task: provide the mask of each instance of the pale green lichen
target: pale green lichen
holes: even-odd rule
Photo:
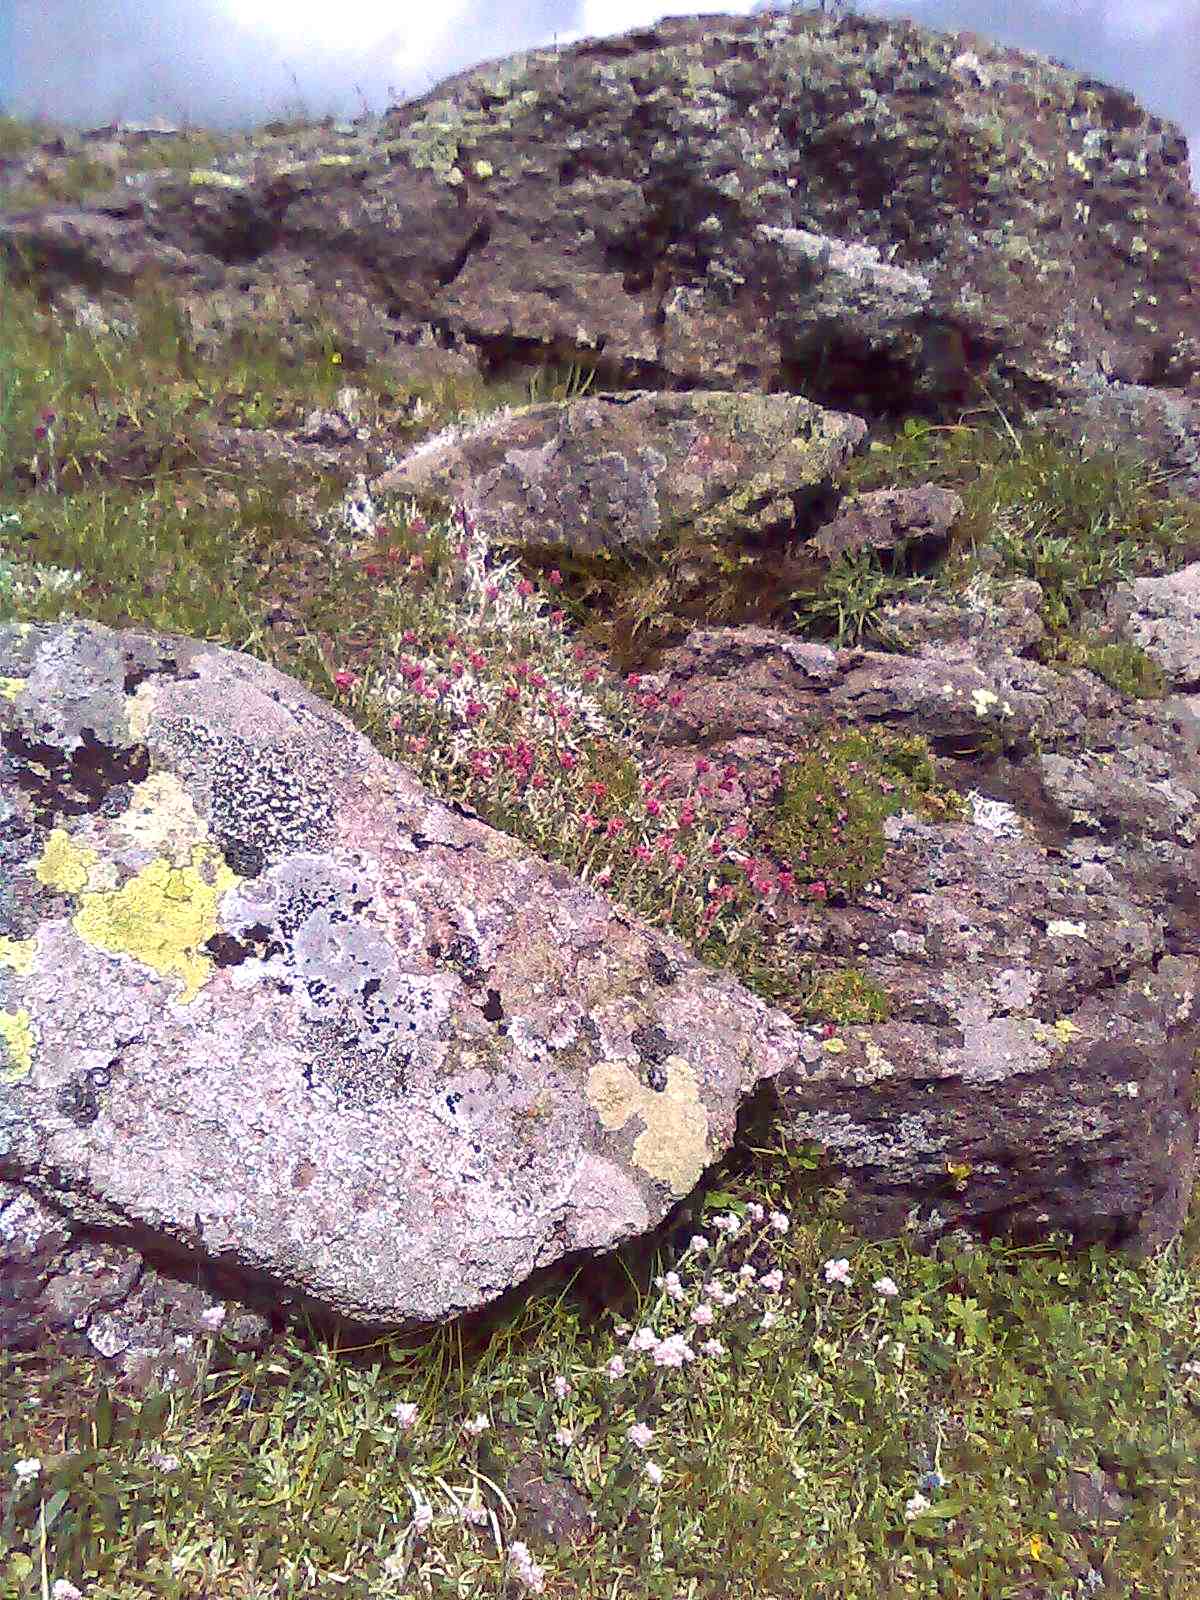
[[[131,738],[141,741],[146,737],[157,697],[157,689],[153,681],[146,680],[125,700]]]
[[[195,846],[207,838],[208,826],[197,813],[190,795],[175,775],[162,771],[152,775],[133,788],[129,807],[116,822],[115,830],[134,844],[170,859],[173,864],[179,864]]]
[[[212,169],[196,169],[189,174],[189,181],[192,186],[238,190],[246,187],[246,179]]]
[[[183,981],[182,1004],[194,999],[214,971],[213,963],[200,949],[217,930],[216,910],[223,895],[239,881],[215,847],[200,843],[193,847],[188,866],[175,866],[167,859],[155,860],[117,891],[85,894],[72,924],[83,942],[112,953],[127,955],[163,975],[177,974]]]
[[[34,866],[34,875],[44,886],[66,894],[79,894],[87,888],[91,872],[99,860],[97,852],[88,845],[77,842],[60,827],[51,831],[41,856]]]
[[[0,679],[0,696],[14,702],[25,685],[25,679],[4,677]]]
[[[608,1131],[618,1131],[632,1118],[639,1117],[645,1126],[633,1144],[633,1160],[652,1177],[667,1185],[675,1195],[684,1195],[696,1185],[708,1158],[708,1114],[700,1098],[694,1070],[682,1057],[672,1055],[663,1064],[667,1082],[660,1092],[646,1086],[624,1062],[600,1062],[589,1072],[588,1099]]]
[[[23,1009],[15,1012],[0,1011],[0,1045],[4,1046],[0,1053],[0,1084],[13,1084],[29,1076],[33,1065],[34,1038],[32,1020],[28,1012]]]
[[[36,939],[16,940],[0,935],[0,967],[6,967],[23,976],[28,975],[32,970],[36,953]]]

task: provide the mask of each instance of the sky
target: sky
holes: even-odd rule
[[[163,120],[210,126],[242,126],[286,115],[351,117],[426,91],[447,74],[521,48],[625,31],[665,15],[763,10],[762,0],[458,0],[152,0],[0,0],[0,109],[88,126],[114,120]],[[1200,190],[1200,0],[856,0],[854,10],[875,16],[906,17],[939,28],[963,29],[1060,59],[1074,69],[1130,89],[1146,107],[1181,124],[1193,151],[1193,175]]]

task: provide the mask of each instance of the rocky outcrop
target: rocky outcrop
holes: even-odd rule
[[[625,393],[533,406],[430,439],[379,479],[377,490],[466,507],[485,537],[500,543],[577,555],[646,554],[682,536],[693,546],[727,553],[772,537],[790,539],[832,495],[837,472],[867,435],[862,419],[829,412],[794,396],[699,392],[683,394]]]
[[[1197,342],[1200,223],[1183,137],[1124,93],[1034,56],[901,22],[795,13],[739,18],[677,18],[616,38],[533,52],[462,74],[377,122],[292,141],[265,138],[185,174],[154,173],[121,201],[0,219],[0,250],[41,283],[126,290],[150,273],[190,295],[197,322],[264,313],[285,289],[290,304],[318,295],[360,350],[397,355],[430,343],[468,354],[489,373],[564,358],[595,366],[605,387],[785,390],[864,415],[951,411],[987,391],[1016,405],[1056,405],[1107,379],[1200,397],[1200,346]]]
[[[437,801],[373,750],[345,719],[266,666],[215,647],[78,626],[0,631],[0,1170],[72,1225],[100,1227],[127,1243],[267,1283],[282,1302],[360,1323],[427,1323],[479,1307],[569,1254],[607,1250],[656,1224],[730,1142],[744,1096],[794,1058],[799,1038],[788,1020],[503,836]]]

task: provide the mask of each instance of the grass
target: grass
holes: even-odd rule
[[[22,1600],[64,1577],[94,1600],[150,1596],[327,1597],[548,1595],[843,1600],[935,1595],[967,1600],[1116,1593],[1192,1600],[1199,1568],[1200,1282],[1193,1246],[1139,1264],[1095,1250],[1071,1260],[1056,1247],[916,1250],[907,1237],[877,1245],[856,1240],[804,1149],[766,1151],[710,1188],[670,1249],[605,1289],[603,1305],[584,1276],[472,1327],[348,1348],[288,1335],[263,1360],[215,1345],[201,1380],[189,1391],[132,1400],[107,1390],[91,1363],[26,1356],[0,1357],[0,1382],[9,1395],[0,1459],[13,1493],[2,1515],[4,1596]],[[529,1479],[566,1503],[575,1533],[548,1536]],[[1095,1472],[1114,1494],[1112,1517],[1080,1513],[1079,1486]],[[41,1461],[40,1473],[17,1482],[16,1461]]]
[[[948,1243],[923,1255],[910,1237],[874,1244],[855,1237],[814,1153],[757,1133],[710,1182],[655,1261],[637,1249],[467,1325],[348,1350],[293,1331],[263,1361],[217,1343],[193,1389],[138,1399],[110,1391],[93,1364],[47,1352],[0,1357],[0,1598],[28,1600],[70,1581],[92,1599],[472,1595],[671,1599],[916,1596],[1033,1600],[1106,1593],[1200,1599],[1200,1225],[1155,1261]],[[581,875],[800,1016],[832,1026],[886,1017],[887,996],[868,965],[817,971],[791,936],[797,919],[861,892],[882,859],[882,822],[901,802],[951,817],[956,804],[921,740],[817,728],[792,762],[757,778],[705,762],[670,770],[659,739],[679,694],[651,673],[614,672],[609,647],[663,593],[663,574],[647,567],[636,607],[599,613],[571,572],[526,570],[459,520],[425,522],[409,504],[373,505],[342,478],[298,465],[254,475],[235,473],[205,446],[208,428],[288,429],[353,381],[366,425],[403,444],[522,392],[468,383],[407,389],[384,367],[350,374],[332,322],[238,330],[202,353],[170,299],[149,289],[110,332],[63,325],[26,290],[0,282],[0,619],[74,616],[195,634],[254,651],[325,693],[427,782]],[[1051,658],[1098,671],[1127,694],[1157,692],[1149,665],[1088,620],[1113,580],[1178,563],[1200,544],[1196,520],[1143,470],[1106,458],[1086,468],[1039,437],[917,424],[855,466],[858,487],[934,481],[960,488],[969,509],[940,573],[890,573],[875,556],[836,572],[795,620],[821,636],[868,643],[881,605],[903,585],[966,586],[990,543],[1005,572],[1042,582]],[[531,1473],[575,1510],[577,1537],[541,1539],[527,1484]],[[1071,1509],[1091,1471],[1120,1496],[1111,1524]],[[567,371],[548,392],[585,393],[586,376]]]

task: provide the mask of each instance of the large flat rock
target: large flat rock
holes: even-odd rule
[[[0,1157],[4,1174],[72,1223],[119,1230],[124,1242],[220,1266],[294,1304],[368,1324],[424,1323],[476,1308],[572,1252],[605,1250],[656,1224],[730,1142],[742,1096],[793,1060],[800,1031],[738,986],[692,961],[674,941],[633,924],[605,900],[471,817],[448,809],[372,748],[343,717],[264,664],[220,648],[81,625],[0,629]]]

